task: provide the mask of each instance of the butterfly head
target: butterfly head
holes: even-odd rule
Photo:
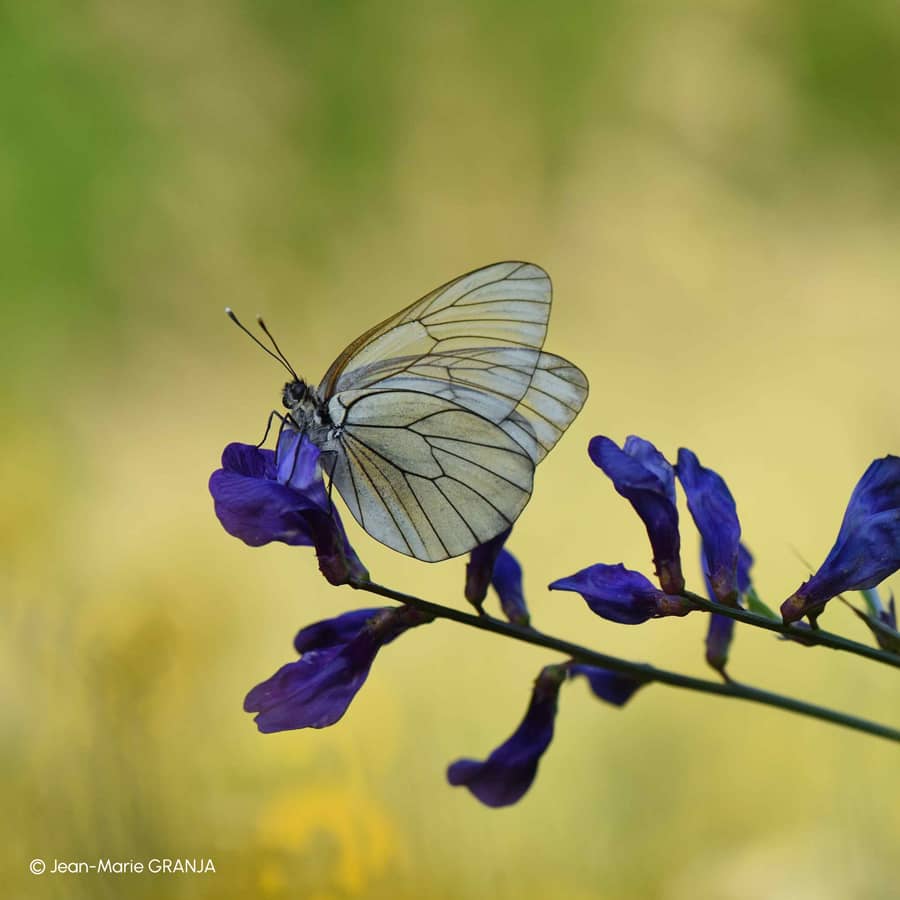
[[[306,404],[311,398],[311,391],[309,387],[303,380],[298,378],[285,383],[282,393],[282,403],[285,408],[291,410],[296,409]]]

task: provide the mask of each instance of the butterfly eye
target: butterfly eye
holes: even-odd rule
[[[282,396],[282,400],[284,407],[289,409],[302,402],[306,396],[307,392],[306,384],[300,380],[296,380],[291,382],[287,382],[284,387]]]

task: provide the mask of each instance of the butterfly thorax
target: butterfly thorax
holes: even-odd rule
[[[288,417],[291,426],[308,435],[310,440],[320,446],[334,427],[327,410],[327,405],[322,402],[315,387],[298,379],[286,383],[283,389],[282,400],[284,406],[288,411]]]

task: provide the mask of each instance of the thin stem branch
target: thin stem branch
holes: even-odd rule
[[[659,682],[673,687],[740,699],[786,710],[900,743],[900,730],[789,697],[734,682],[722,683],[710,681],[596,652],[562,639],[486,615],[479,616],[435,603],[371,582],[352,583],[354,588],[406,604],[436,617],[450,620],[562,653],[579,662],[630,675],[645,682]]]
[[[685,590],[682,595],[696,607],[707,612],[725,616],[740,622],[762,628],[789,637],[796,638],[801,641],[851,653],[895,667],[900,668],[900,655],[889,653],[817,628],[802,628],[743,609],[722,605]]]

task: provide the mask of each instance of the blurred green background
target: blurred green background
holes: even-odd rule
[[[284,376],[225,320],[221,307],[266,315],[296,367],[313,380],[357,333],[454,275],[500,258],[532,259],[552,272],[556,300],[547,347],[578,362],[593,382],[588,406],[538,473],[535,496],[513,535],[537,626],[618,654],[702,674],[703,616],[626,628],[593,618],[576,595],[547,593],[546,583],[598,560],[650,568],[641,524],[585,456],[589,436],[643,434],[671,455],[683,444],[725,475],[736,497],[761,596],[777,605],[828,552],[852,486],[872,457],[900,450],[897,338],[900,321],[900,11],[895,3],[797,0],[391,3],[188,0],[151,2],[11,0],[0,5],[0,285],[4,334],[0,394],[4,406],[0,671],[0,832],[6,896],[18,898],[718,898],[896,897],[898,749],[882,741],[773,711],[651,687],[622,712],[592,701],[582,682],[564,688],[556,736],[532,792],[515,808],[492,812],[444,782],[445,764],[461,755],[482,756],[509,735],[523,714],[533,676],[553,655],[440,622],[388,648],[346,718],[334,729],[261,736],[241,707],[244,692],[290,659],[297,627],[368,602],[322,581],[309,551],[275,546],[252,550],[224,534],[205,486],[228,440],[257,440]],[[732,650],[734,677],[897,724],[900,690],[891,670],[741,631]],[[462,604],[463,560],[428,567],[393,554],[353,528],[354,543],[378,580],[441,601]],[[28,860],[156,857],[213,857],[217,875],[30,877]],[[850,613],[834,608],[824,625],[868,640]],[[696,540],[688,535],[684,555],[697,588]]]

